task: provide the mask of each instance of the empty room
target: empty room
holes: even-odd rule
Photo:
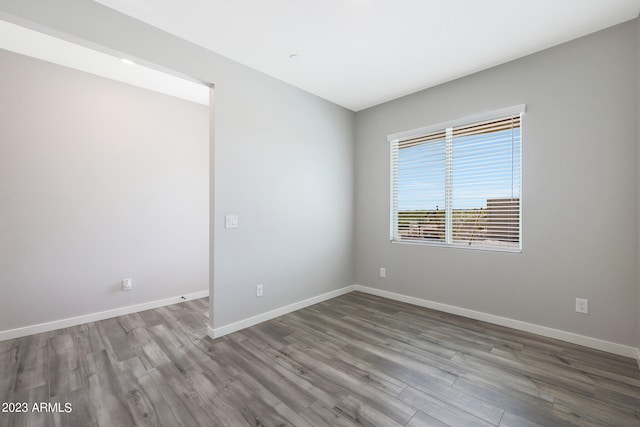
[[[303,1],[0,0],[0,426],[640,426],[640,0],[442,1],[327,0]]]

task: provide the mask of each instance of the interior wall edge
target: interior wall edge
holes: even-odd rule
[[[128,306],[103,311],[74,317],[47,322],[3,331],[0,331],[0,341],[3,341],[40,333],[47,332],[92,322],[162,307],[209,296],[209,290],[197,291],[199,292],[190,293]]]
[[[634,347],[569,332],[500,316],[418,298],[361,285],[355,283],[354,290],[402,302],[481,321],[555,339],[631,358],[638,357],[640,362],[640,350]]]

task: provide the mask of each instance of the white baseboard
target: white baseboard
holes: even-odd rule
[[[503,326],[600,350],[636,359],[640,369],[640,348],[631,347],[594,338],[512,319],[405,295],[359,285],[352,285],[301,301],[217,328],[208,327],[208,337],[217,338],[272,319],[277,317],[354,291],[358,291],[390,299]],[[60,320],[8,330],[0,331],[0,341],[2,341],[83,324],[174,304],[208,296],[210,291],[206,290],[173,297]]]
[[[168,298],[104,311],[75,317],[28,326],[4,331],[0,331],[0,341],[12,339],[39,333],[60,329],[90,322],[97,321],[142,311],[205,297],[209,296],[209,290],[192,293]]]
[[[215,328],[208,327],[208,336],[214,339],[255,325],[272,319],[315,304],[352,292],[354,289],[354,284],[349,286],[310,298],[282,307],[248,318],[229,324]]]
[[[390,299],[436,310],[498,325],[568,342],[607,352],[632,358],[637,357],[640,365],[640,355],[639,350],[633,347],[606,341],[599,339],[538,325],[517,320],[449,305],[409,296],[360,285],[354,285],[354,290]]]

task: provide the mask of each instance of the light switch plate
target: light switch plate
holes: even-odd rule
[[[588,305],[588,300],[586,299],[580,298],[576,298],[576,307],[575,311],[579,313],[586,314],[588,314],[589,310]]]
[[[238,216],[236,215],[226,215],[225,218],[225,228],[229,229],[232,228],[238,228]]]

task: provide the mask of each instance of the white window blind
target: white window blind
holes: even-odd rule
[[[521,251],[521,133],[522,109],[520,113],[433,129],[422,132],[413,131],[404,136],[391,138],[392,182],[391,239],[395,241],[514,251]]]

